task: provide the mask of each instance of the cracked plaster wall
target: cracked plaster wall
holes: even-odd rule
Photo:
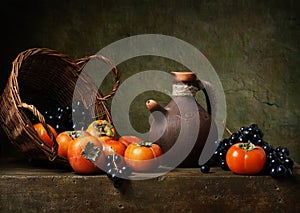
[[[200,50],[208,59],[214,67],[222,83],[226,97],[227,105],[227,125],[233,132],[243,125],[248,125],[255,121],[263,130],[267,141],[275,146],[280,145],[287,146],[291,151],[293,158],[300,163],[299,95],[300,39],[300,19],[299,15],[300,7],[299,1],[288,0],[260,1],[215,1],[193,0],[181,1],[177,0],[159,1],[136,0],[122,1],[80,1],[76,0],[56,1],[15,1],[7,1],[4,7],[4,39],[1,44],[1,79],[1,89],[4,88],[5,82],[9,74],[10,64],[16,54],[25,49],[33,47],[48,47],[68,54],[75,58],[93,54],[114,41],[133,35],[149,33],[155,33],[173,36],[188,42]],[[185,70],[183,66],[173,61],[156,57],[143,57],[124,62],[119,67],[123,81],[131,75],[140,71],[157,69],[169,72],[175,70]],[[132,105],[130,113],[132,125],[139,131],[145,132],[149,128],[148,119],[149,115],[143,104],[149,98],[154,98],[164,105],[168,103],[168,97],[160,94],[146,93],[137,97]],[[101,89],[108,92],[112,84],[109,75],[105,84]],[[2,145],[2,154],[9,146]],[[200,96],[199,101],[203,101]]]

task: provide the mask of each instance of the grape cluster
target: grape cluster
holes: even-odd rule
[[[87,126],[90,122],[89,111],[84,106],[82,102],[83,101],[76,101],[72,108],[72,106],[66,106],[64,107],[60,106],[50,107],[42,111],[41,112],[45,119],[46,123],[50,125],[59,133],[65,131],[79,130],[83,130],[87,128]],[[37,118],[32,115],[32,113],[26,112],[27,115],[33,123],[37,123],[39,122]],[[77,118],[78,122],[74,123],[71,115],[75,115]]]
[[[278,146],[276,149],[269,145],[268,144],[263,146],[267,156],[266,163],[266,165],[264,169],[266,173],[270,174],[273,178],[279,177],[288,176],[292,175],[294,162],[289,156],[289,150],[285,147]]]
[[[89,111],[84,105],[81,101],[76,101],[72,108],[72,115],[76,117],[77,118],[76,121],[78,123],[74,123],[74,119],[72,122],[72,116],[71,119],[68,121],[73,124],[72,127],[73,130],[85,130],[91,122],[91,119]]]
[[[51,125],[57,132],[62,132],[68,129],[71,129],[72,127],[72,123],[70,122],[72,119],[71,114],[71,109],[69,106],[65,107],[62,107],[58,106],[56,107],[50,108],[44,111],[43,114],[44,117],[47,124]]]
[[[259,146],[263,148],[266,154],[266,163],[262,172],[264,174],[270,175],[275,178],[278,177],[288,176],[292,175],[293,168],[294,162],[289,156],[289,150],[285,147],[278,146],[280,147],[275,148],[263,139],[264,134],[257,124],[252,124],[248,127],[242,126],[238,131],[231,134],[229,138],[226,138],[219,142],[219,146],[213,155],[211,159],[214,162],[224,170],[229,170],[228,166],[226,162],[226,154],[229,148],[233,145],[239,142],[245,142],[252,143],[257,146]],[[200,170],[204,173],[210,170],[202,166],[201,166]]]
[[[111,154],[113,155],[107,155],[106,158],[106,171],[107,175],[113,182],[115,188],[120,188],[122,184],[122,181],[131,174],[131,170],[124,162],[124,161],[120,155],[116,154]]]

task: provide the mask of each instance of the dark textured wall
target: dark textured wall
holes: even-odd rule
[[[300,162],[300,148],[299,144],[300,134],[299,92],[300,42],[300,6],[299,1],[276,0],[272,1],[218,1],[190,0],[182,1],[176,0],[158,1],[144,0],[80,1],[76,0],[28,1],[19,1],[13,0],[1,4],[2,36],[0,50],[1,76],[0,80],[2,92],[11,68],[11,63],[18,53],[28,48],[35,47],[48,47],[70,55],[75,58],[93,54],[114,41],[133,35],[152,33],[163,34],[173,36],[188,42],[200,50],[208,59],[214,67],[223,85],[227,103],[227,124],[230,129],[235,130],[241,126],[256,122],[264,131],[266,140],[275,146],[282,145],[290,148],[293,158]],[[134,73],[149,69],[158,69],[168,71],[184,69],[181,65],[165,59],[153,57],[147,57],[140,59],[134,59],[120,64],[119,69],[122,74],[122,80]],[[137,99],[132,106],[132,124],[140,131],[146,131],[149,126],[148,121],[148,113],[144,106],[145,96]],[[2,139],[1,144],[2,154],[12,149],[6,140]],[[168,102],[159,96],[160,101],[163,105]],[[1,138],[5,137],[1,131]]]

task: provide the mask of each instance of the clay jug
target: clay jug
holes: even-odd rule
[[[153,118],[149,132],[149,140],[160,145],[164,153],[168,153],[171,157],[172,161],[178,158],[185,158],[180,161],[179,167],[197,167],[199,158],[211,128],[213,128],[213,131],[217,131],[211,116],[211,103],[209,99],[208,94],[203,81],[198,80],[195,73],[191,72],[171,72],[173,78],[172,86],[172,99],[165,108],[161,107],[155,100],[149,100],[146,102],[146,106],[151,113]],[[198,91],[203,91],[205,95],[206,105],[207,111],[195,100],[195,96]],[[167,166],[171,166],[170,159],[164,164]],[[188,149],[187,154],[181,154]],[[177,148],[173,150],[173,146]]]

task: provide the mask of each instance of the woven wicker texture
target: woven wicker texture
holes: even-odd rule
[[[111,122],[111,116],[109,110],[106,105],[106,101],[112,97],[118,88],[120,80],[118,71],[106,57],[98,55],[90,56],[78,60],[74,60],[68,56],[46,48],[33,48],[20,53],[13,62],[12,66],[12,70],[6,86],[0,100],[1,107],[0,112],[0,123],[13,145],[26,156],[29,161],[44,161],[67,165],[67,160],[57,155],[57,143],[52,133],[46,125],[44,117],[40,112],[52,106],[71,106],[73,98],[82,101],[86,108],[93,107],[93,112],[97,117],[97,119],[105,119]],[[114,74],[115,79],[115,83],[111,92],[106,95],[102,95],[89,76],[83,72],[81,72],[85,64],[91,60],[102,60],[108,65]],[[28,112],[32,113],[44,126],[52,139],[55,146],[51,147],[46,144],[38,137],[28,116]],[[90,107],[88,103],[94,103]],[[93,94],[88,96],[85,94]],[[74,89],[76,84],[76,91]]]

